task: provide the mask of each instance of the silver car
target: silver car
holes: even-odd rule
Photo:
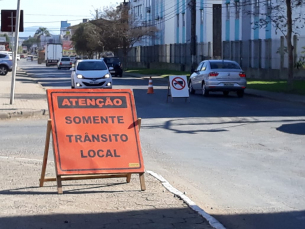
[[[13,64],[12,59],[9,55],[9,54],[4,53],[0,53],[0,75],[5,75],[9,72],[12,71],[12,66]]]
[[[69,68],[69,70],[72,66],[72,62],[70,58],[68,57],[63,57],[59,60],[61,61],[58,61],[57,65],[58,69],[65,68]]]
[[[112,87],[112,77],[109,71],[107,66],[103,60],[89,59],[85,59],[87,60],[77,60],[74,67],[70,69],[72,70],[71,77],[71,88],[104,88],[111,89]]]
[[[244,93],[247,83],[246,79],[246,75],[241,68],[237,62],[228,60],[205,60],[200,63],[195,71],[191,75],[189,81],[189,93],[195,93],[195,90],[201,90],[204,96],[208,96],[210,91],[222,91],[224,95],[228,95],[230,91],[236,91],[238,97],[243,97]]]

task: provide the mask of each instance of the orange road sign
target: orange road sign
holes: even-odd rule
[[[55,158],[57,175],[97,174],[140,173],[144,173],[144,165],[142,156],[136,110],[134,98],[132,91],[128,89],[112,89],[108,90],[104,89],[49,89],[47,92],[50,117],[52,124],[53,147]]]

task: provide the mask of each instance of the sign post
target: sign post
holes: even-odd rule
[[[23,32],[23,11],[20,10],[20,0],[18,0],[17,5],[17,11],[15,10],[1,10],[1,31],[4,32],[15,32],[15,41],[13,53],[13,63],[12,76],[11,87],[10,104],[14,104],[15,81],[17,65],[17,59],[18,45],[19,31]],[[15,21],[15,25],[14,27],[14,23]]]
[[[47,127],[45,151],[40,181],[41,188],[44,182],[49,181],[57,181],[58,193],[63,193],[62,188],[62,180],[68,180],[91,179],[104,178],[125,177],[127,182],[130,182],[131,174],[139,174],[141,190],[145,190],[144,171],[144,165],[141,148],[139,135],[140,121],[137,119],[134,99],[132,91],[127,89],[118,90],[94,89],[51,89],[47,90],[50,118]],[[52,133],[53,139],[53,149],[55,161],[56,178],[45,178],[45,173],[47,161],[50,137],[50,133]]]
[[[169,76],[168,88],[167,97],[167,103],[168,101],[168,97],[171,96],[173,102],[173,98],[176,97],[181,98],[185,98],[185,100],[186,102],[188,97],[189,99],[189,92],[187,84],[187,77],[185,76]]]

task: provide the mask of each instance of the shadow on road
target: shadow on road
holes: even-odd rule
[[[229,229],[237,228],[234,224],[234,226],[228,222],[244,222],[238,228],[246,229],[305,229],[305,210],[303,211],[280,212],[270,213],[245,214],[223,215],[212,215],[216,218],[221,222]]]
[[[279,131],[290,134],[301,135],[305,135],[305,123],[296,123],[292,124],[286,124],[282,125],[278,128],[276,129]]]

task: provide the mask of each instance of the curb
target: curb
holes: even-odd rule
[[[212,227],[216,229],[226,229],[220,222],[213,217],[207,213],[197,205],[190,199],[180,191],[176,189],[171,185],[170,185],[168,181],[163,178],[162,176],[157,174],[152,171],[145,171],[149,174],[155,178],[160,181],[165,188],[176,196],[177,196],[187,204],[191,209],[195,211],[200,215],[207,220]]]
[[[17,118],[26,118],[36,116],[47,116],[49,114],[48,111],[49,110],[41,109],[43,110],[29,111],[20,111],[9,113],[1,113],[0,116],[0,120],[6,119]]]

